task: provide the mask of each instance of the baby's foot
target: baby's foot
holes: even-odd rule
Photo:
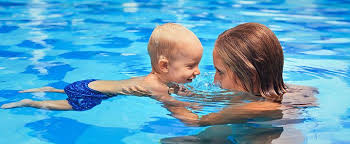
[[[51,87],[43,87],[41,88],[36,88],[30,89],[19,91],[19,93],[23,93],[34,92],[52,92],[58,89]]]
[[[23,99],[23,100],[16,102],[8,103],[1,106],[2,109],[8,109],[12,108],[21,107],[29,106],[29,104],[33,101],[29,99]]]

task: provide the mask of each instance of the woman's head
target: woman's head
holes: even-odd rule
[[[283,69],[283,50],[275,34],[268,28],[262,24],[254,23],[246,23],[237,26],[226,31],[219,35],[218,39],[216,41],[213,54],[214,58],[214,66],[216,67],[217,71],[215,75],[215,82],[220,83],[222,88],[249,92],[258,95],[260,95],[268,99],[275,101],[281,101],[283,95],[286,91],[286,87],[283,81],[282,75]]]

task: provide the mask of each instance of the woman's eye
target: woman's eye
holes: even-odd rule
[[[217,69],[216,70],[219,74],[220,75],[224,74],[223,73],[223,72]]]

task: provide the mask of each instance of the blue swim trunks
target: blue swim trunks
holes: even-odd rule
[[[88,80],[84,80],[75,82],[65,87],[64,90],[68,97],[67,99],[66,99],[71,106],[72,106],[73,110],[79,111],[83,111],[88,110],[101,103],[103,99],[105,99],[109,98],[108,96],[98,91],[92,89],[88,87],[88,84],[93,81],[97,81],[94,79],[90,79]]]

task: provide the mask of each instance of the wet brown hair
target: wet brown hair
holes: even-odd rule
[[[215,49],[228,70],[232,72],[234,76],[238,78],[244,89],[248,92],[260,95],[265,98],[277,102],[281,102],[283,94],[286,92],[286,86],[283,81],[283,76],[282,78],[284,60],[283,51],[279,41],[275,35],[270,29],[263,25],[258,23],[244,23],[228,30],[219,35],[218,39],[216,40]]]

